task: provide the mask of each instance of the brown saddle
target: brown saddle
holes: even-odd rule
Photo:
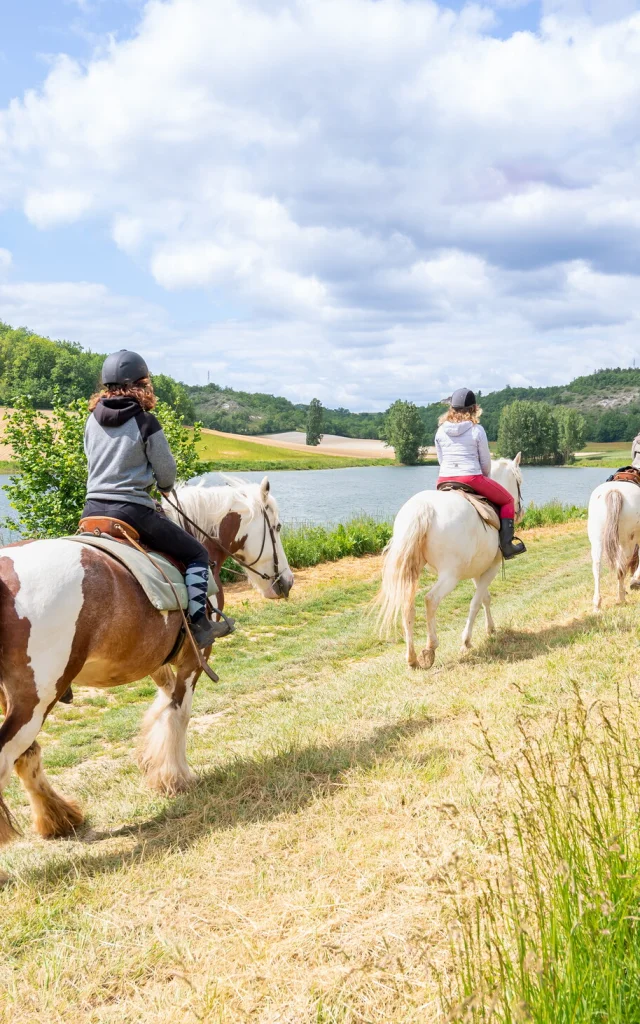
[[[615,472],[609,479],[609,481],[622,482],[629,482],[640,486],[640,471],[632,466],[624,467]]]
[[[478,494],[473,489],[470,485],[455,481],[437,482],[436,489],[443,491],[459,491],[464,498],[472,505],[484,523],[499,531],[500,528],[500,520],[499,507],[486,498]]]
[[[90,516],[80,520],[78,528],[78,534],[90,533],[96,536],[107,536],[122,543],[133,542],[134,546],[138,545],[148,552],[155,550],[141,542],[139,532],[133,527],[123,521],[113,517],[105,516]],[[163,550],[162,555],[170,562],[184,575],[186,570],[185,565]]]

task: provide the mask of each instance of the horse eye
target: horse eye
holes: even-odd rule
[[[276,532],[280,533],[282,526],[283,525],[279,522],[276,526]]]

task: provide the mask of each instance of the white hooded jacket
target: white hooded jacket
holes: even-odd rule
[[[460,422],[445,422],[439,427],[435,437],[435,441],[441,477],[470,476],[489,476],[491,468],[491,456],[486,433],[483,427],[468,420]]]

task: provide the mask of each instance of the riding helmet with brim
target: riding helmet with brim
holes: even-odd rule
[[[474,392],[465,387],[455,390],[450,399],[450,406],[457,411],[464,411],[476,405],[476,397]]]
[[[111,354],[104,361],[102,372],[102,385],[107,386],[132,384],[150,375],[145,360],[137,353],[123,349],[119,351]]]

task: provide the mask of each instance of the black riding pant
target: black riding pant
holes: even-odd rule
[[[162,512],[148,506],[130,502],[91,499],[87,501],[82,516],[109,516],[121,520],[134,528],[139,532],[142,543],[156,551],[170,555],[187,566],[197,562],[208,565],[209,558],[208,553],[203,544],[172,521]]]

